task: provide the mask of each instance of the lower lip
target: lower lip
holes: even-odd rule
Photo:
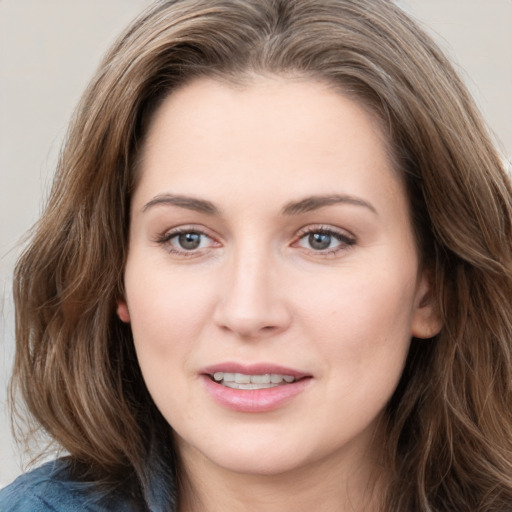
[[[243,390],[230,388],[222,385],[214,381],[206,375],[201,375],[202,379],[207,391],[216,402],[225,407],[238,412],[258,413],[271,411],[280,408],[302,392],[309,384],[312,378],[304,378],[296,382],[275,387],[256,390]]]

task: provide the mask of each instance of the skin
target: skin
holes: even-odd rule
[[[320,82],[286,78],[257,78],[242,87],[202,78],[172,93],[158,110],[149,129],[142,160],[140,181],[133,196],[129,250],[125,273],[126,296],[117,309],[121,320],[131,323],[137,355],[147,386],[157,406],[173,428],[184,471],[181,511],[293,510],[300,511],[378,510],[367,498],[382,441],[378,421],[401,376],[411,337],[431,338],[441,327],[428,299],[429,281],[421,271],[403,184],[391,161],[379,124],[361,106]],[[203,367],[227,361],[276,363],[311,375],[305,390],[274,411],[256,413],[233,411],[215,402],[205,390],[200,374]],[[199,234],[199,248],[185,250],[175,229]],[[333,197],[345,199],[318,203],[308,210],[304,198]],[[209,202],[199,204],[175,200],[175,195]],[[311,244],[315,232],[328,247]]]

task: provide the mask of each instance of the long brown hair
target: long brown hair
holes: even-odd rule
[[[48,204],[16,269],[14,283],[17,347],[12,393],[20,391],[36,424],[70,453],[81,478],[118,486],[126,477],[137,486],[136,499],[150,503],[157,477],[178,477],[169,428],[148,395],[135,357],[130,330],[114,315],[117,302],[123,294],[123,271],[126,254],[130,197],[136,182],[137,158],[149,120],[162,99],[174,89],[201,75],[226,80],[250,80],[251,74],[292,74],[327,81],[378,115],[388,135],[397,169],[406,183],[415,230],[424,265],[432,277],[433,294],[443,322],[441,334],[430,340],[413,340],[404,373],[387,411],[387,456],[383,463],[393,476],[383,503],[383,510],[503,512],[512,505],[512,193],[509,181],[474,103],[444,55],[418,25],[388,0],[176,0],[156,2],[130,26],[106,56],[80,103],[63,150]]]

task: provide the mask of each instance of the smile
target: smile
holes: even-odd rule
[[[271,373],[259,374],[251,374],[220,372],[215,372],[213,375],[213,380],[222,385],[233,389],[250,390],[267,389],[292,383],[296,381],[295,376]]]
[[[278,409],[296,400],[307,389],[311,387],[315,379],[311,373],[271,363],[261,363],[243,364],[235,362],[223,362],[203,368],[199,374],[205,390],[211,399],[222,407],[238,412],[249,413],[263,413]]]

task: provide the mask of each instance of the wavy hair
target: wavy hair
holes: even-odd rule
[[[137,159],[151,115],[169,93],[200,75],[231,81],[248,80],[256,74],[294,75],[327,81],[378,116],[388,136],[398,172],[404,177],[422,263],[432,276],[433,293],[443,324],[440,334],[430,340],[413,340],[404,373],[386,411],[387,445],[383,463],[393,476],[382,502],[384,511],[411,510],[419,512],[505,512],[512,504],[512,190],[502,164],[473,101],[443,53],[416,23],[389,0],[172,0],[155,2],[127,29],[110,50],[85,93],[72,121],[47,206],[16,268],[14,284],[17,347],[11,399],[20,392],[35,423],[70,454],[74,470],[82,479],[133,490],[133,498],[143,509],[153,502],[158,479],[179,479],[178,462],[172,446],[170,429],[147,393],[135,355],[130,329],[115,316],[116,303],[123,295],[123,272],[127,249],[130,199],[136,183]],[[172,488],[166,498],[168,506],[176,497]]]

